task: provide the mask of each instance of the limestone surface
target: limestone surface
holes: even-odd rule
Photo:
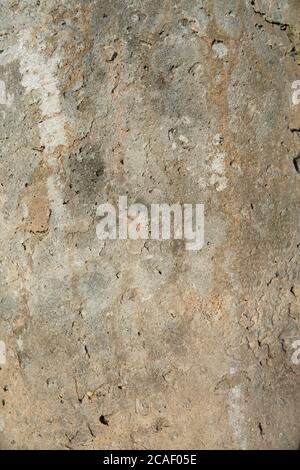
[[[300,189],[300,92],[300,68],[300,1],[289,0],[0,0],[0,448],[5,449],[298,449],[300,442],[300,222],[299,211]],[[130,204],[205,204],[205,236],[202,250],[187,251],[183,240],[99,240],[96,234],[98,205],[107,202],[116,205],[125,194]]]

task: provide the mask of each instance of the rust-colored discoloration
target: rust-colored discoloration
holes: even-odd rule
[[[41,163],[33,175],[30,182],[27,184],[20,201],[25,205],[28,212],[23,223],[19,228],[21,228],[28,232],[35,234],[47,234],[49,227],[49,221],[51,213],[49,202],[47,184],[47,180],[52,171],[47,164]]]

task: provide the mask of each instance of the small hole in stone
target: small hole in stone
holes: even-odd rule
[[[119,54],[115,51],[112,55],[110,59],[108,60],[111,62],[115,60],[117,57],[118,55]]]
[[[293,160],[294,167],[298,174],[299,173],[300,175],[300,154],[298,154],[297,157],[296,156]]]
[[[107,418],[103,415],[101,415],[99,419],[102,424],[108,426],[109,424],[109,422]]]

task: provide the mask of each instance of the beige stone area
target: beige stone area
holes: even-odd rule
[[[300,442],[300,241],[300,161],[300,98],[295,81],[300,80],[300,1],[291,0],[1,0],[0,5],[0,349],[0,448],[9,449],[298,449]],[[99,240],[96,235],[97,205],[106,202],[116,205],[121,195],[127,195],[129,203],[205,204],[205,243],[200,251],[187,251],[183,240]]]

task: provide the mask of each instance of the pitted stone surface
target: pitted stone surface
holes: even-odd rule
[[[142,0],[47,0],[4,0],[0,2],[0,218],[0,339],[1,343],[0,398],[0,446],[5,449],[125,449],[177,448],[296,449],[300,442],[300,366],[292,362],[293,342],[300,338],[299,204],[300,180],[293,161],[300,151],[300,105],[292,104],[292,83],[300,77],[300,3],[296,0]],[[106,201],[117,204],[119,195],[127,195],[130,203],[205,203],[205,245],[200,252],[186,252],[183,241],[98,240],[96,236],[96,207]]]

